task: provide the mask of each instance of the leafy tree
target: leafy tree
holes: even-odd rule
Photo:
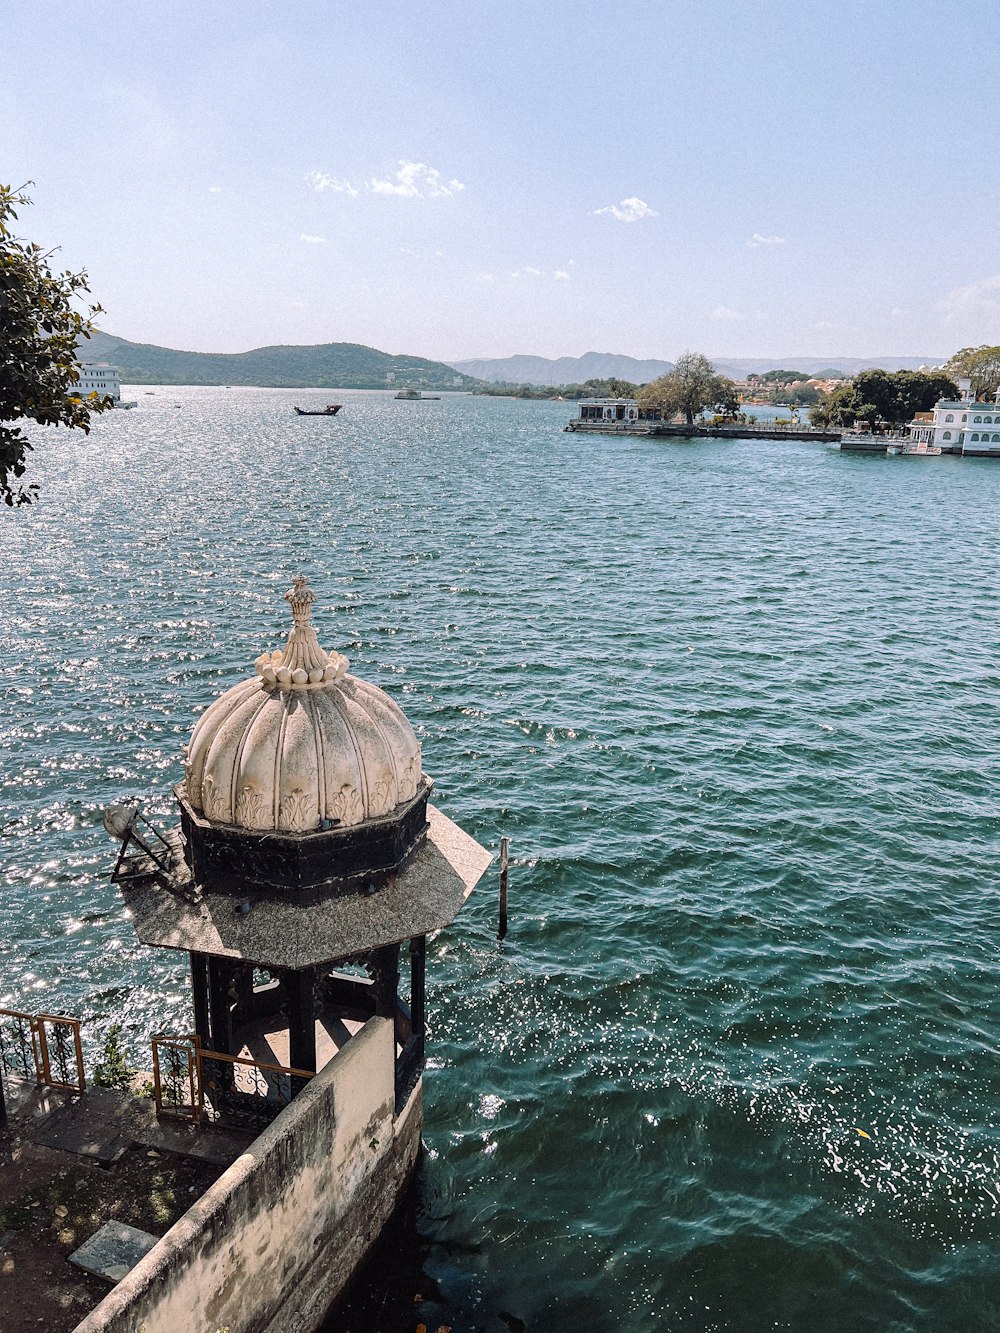
[[[821,428],[832,426],[852,425],[857,418],[857,410],[861,404],[851,384],[845,384],[833,390],[824,401],[814,406],[810,411],[810,421],[812,425]]]
[[[811,376],[805,372],[777,369],[756,375],[748,376],[748,380],[768,384],[789,384],[800,381],[807,381]]]
[[[101,311],[99,305],[90,306],[85,316],[74,309],[74,299],[89,290],[85,273],[53,273],[49,264],[51,252],[45,253],[39,245],[14,237],[9,224],[18,217],[17,209],[31,202],[22,191],[0,184],[0,423],[12,423],[26,418],[43,425],[63,425],[88,431],[91,416],[111,406],[111,399],[93,394],[83,397],[72,392],[79,379],[76,355],[77,344],[93,332],[92,317]],[[6,505],[29,503],[37,494],[37,484],[21,485],[18,480],[25,472],[25,456],[33,447],[18,424],[0,424],[0,493]]]
[[[887,372],[876,368],[860,372],[848,383],[833,390],[826,400],[813,408],[810,414],[812,424],[818,426],[849,426],[860,420],[872,427],[878,420],[897,425],[909,421],[916,412],[929,410],[940,399],[958,395],[957,387],[945,374],[908,371]]]
[[[710,407],[721,413],[735,413],[738,409],[738,398],[734,382],[717,374],[712,363],[704,355],[687,352],[679,357],[674,370],[645,386],[638,395],[639,407],[659,409],[665,419],[682,412],[689,427],[693,424],[695,415]]]
[[[636,397],[638,390],[638,386],[631,382],[616,378],[611,378],[607,380],[607,396],[611,397],[630,398]]]
[[[982,345],[978,347],[964,348],[953,355],[944,367],[945,373],[953,378],[970,378],[977,399],[984,400],[992,399],[1000,386],[1000,346],[990,345]]]
[[[896,415],[888,419],[900,422],[910,421],[916,412],[929,411],[940,399],[952,399],[958,396],[958,387],[948,375],[940,372],[933,373],[899,370],[892,377],[895,387]]]

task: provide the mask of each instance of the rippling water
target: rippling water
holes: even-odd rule
[[[172,955],[141,949],[106,878],[112,849],[99,825],[105,803],[135,793],[163,816],[196,712],[283,637],[290,574],[311,576],[322,637],[400,702],[417,728],[441,806],[488,846],[512,836],[511,935],[498,947],[494,875],[431,950],[425,1162],[408,1270],[382,1298],[378,1326],[498,1330],[960,1331],[1000,1327],[1000,1012],[997,780],[1000,467],[988,460],[855,458],[808,443],[587,439],[561,433],[570,405],[462,398],[417,404],[350,392],[336,421],[292,417],[303,392],[162,388],[81,436],[39,431],[34,469],[44,498],[28,512],[2,514],[0,825],[4,878],[0,1002],[83,1015],[93,1043],[122,1014],[136,1043],[186,1022],[186,975]]]

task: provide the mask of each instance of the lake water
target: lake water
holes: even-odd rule
[[[495,872],[430,950],[425,1158],[415,1212],[396,1244],[396,1275],[330,1328],[638,1331],[968,1332],[1000,1327],[999,792],[1000,467],[988,460],[863,458],[796,441],[684,442],[564,435],[572,405],[458,397],[414,405],[381,394],[168,388],[130,391],[140,408],[99,419],[89,437],[40,431],[33,469],[43,496],[31,510],[0,514],[4,622],[0,634],[0,852],[4,881],[0,1004],[80,1014],[93,1051],[109,1021],[124,1020],[134,1046],[188,1023],[185,970],[173,955],[139,947],[106,875],[114,852],[99,824],[103,805],[134,794],[164,818],[196,712],[284,637],[290,575],[311,577],[321,637],[399,701],[417,729],[440,806],[487,846],[512,838],[511,934],[497,945]],[[343,400],[336,420],[294,418],[293,402]]]

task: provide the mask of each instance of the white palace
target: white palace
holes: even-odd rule
[[[78,367],[79,378],[74,390],[77,395],[84,396],[94,393],[111,396],[117,403],[121,396],[119,372],[117,368],[106,363],[81,362]]]
[[[1000,456],[1000,389],[993,401],[983,401],[975,399],[969,379],[958,379],[961,396],[958,400],[940,400],[931,412],[918,414],[910,424],[910,439],[916,442],[924,442],[941,448],[943,452],[975,456]]]

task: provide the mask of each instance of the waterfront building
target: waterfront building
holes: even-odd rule
[[[579,403],[579,420],[584,421],[613,423],[617,422],[632,423],[639,419],[641,413],[636,399],[608,398],[582,398]]]
[[[120,401],[121,394],[119,369],[107,363],[80,362],[78,367],[79,373],[79,380],[73,392],[79,395],[84,396],[95,393],[112,397],[116,403]]]
[[[975,456],[1000,456],[1000,389],[992,400],[975,399],[969,379],[958,380],[961,397],[954,400],[942,399],[936,403],[931,413],[918,413],[908,425],[911,440],[939,447],[947,453]]]

